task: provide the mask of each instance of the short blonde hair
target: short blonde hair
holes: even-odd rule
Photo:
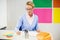
[[[28,5],[32,6],[33,9],[34,7],[34,3],[31,1],[29,1],[25,4]]]

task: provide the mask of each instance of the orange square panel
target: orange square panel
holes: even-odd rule
[[[60,8],[60,0],[53,0],[53,7],[56,8]]]

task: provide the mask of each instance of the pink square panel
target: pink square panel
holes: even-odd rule
[[[36,8],[33,10],[34,14],[36,14],[38,17],[38,22],[41,23],[52,23],[52,8]]]

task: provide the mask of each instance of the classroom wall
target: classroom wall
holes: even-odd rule
[[[8,25],[8,29],[14,29],[14,28],[16,25],[19,18],[19,17],[23,16],[21,15],[25,13],[25,4],[28,0],[23,1],[21,0],[7,0],[7,6],[8,10],[7,8],[8,12],[7,17],[8,15],[7,20],[7,25],[8,23],[7,27]]]
[[[0,28],[5,27],[3,26],[7,26],[7,0],[0,0]]]
[[[7,29],[12,30],[14,29],[19,18],[20,17],[22,16],[23,13],[24,15],[25,11],[25,4],[27,0],[7,0]],[[60,40],[60,29],[59,31],[60,27],[60,24],[47,23],[39,23],[40,30],[43,31],[51,33],[51,34],[53,38],[53,40]],[[5,15],[5,17],[6,17],[6,16]]]

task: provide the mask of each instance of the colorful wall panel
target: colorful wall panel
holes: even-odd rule
[[[35,7],[52,7],[52,0],[33,0],[33,1],[35,5]]]
[[[54,8],[54,23],[60,23],[60,8]]]
[[[33,2],[35,5],[34,12],[38,17],[38,22],[41,23],[60,23],[60,0],[33,0]]]
[[[58,7],[60,7],[60,0],[53,0],[53,6],[57,8]]]
[[[52,21],[52,9],[50,8],[36,8],[35,10],[34,8],[34,13],[39,16],[37,17],[39,18],[38,21],[40,23],[51,23]]]

